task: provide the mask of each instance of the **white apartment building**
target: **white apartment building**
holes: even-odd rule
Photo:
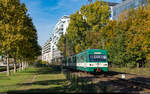
[[[52,42],[52,38],[48,39],[50,40],[46,40],[48,41],[43,45],[42,50],[42,61],[46,61],[50,63],[52,58],[52,53],[51,48]]]
[[[43,45],[42,50],[42,61],[48,61],[50,64],[52,61],[52,59],[61,58],[62,56],[60,51],[58,50],[56,44],[57,46],[58,41],[62,34],[65,34],[67,30],[70,20],[69,16],[63,16],[58,22],[53,29],[53,33],[50,39]]]
[[[61,52],[58,50],[56,44],[57,46],[58,41],[62,34],[65,34],[67,30],[70,20],[69,16],[63,16],[58,22],[55,26],[53,30],[52,44],[52,51],[53,55],[52,55],[54,60],[54,58],[58,58],[62,57]]]
[[[113,2],[107,2],[107,0],[103,0],[107,3],[108,3],[108,4],[110,8],[111,15],[110,16],[110,20],[117,20],[121,13],[122,13],[126,10],[128,10],[132,8],[134,8],[134,9],[140,6],[140,5],[144,6],[148,4],[147,0],[123,0],[119,3]]]
[[[51,38],[46,42],[42,48],[42,60],[44,61],[48,61],[49,63],[53,60],[52,59],[60,58],[62,57],[61,53],[57,48],[56,43],[57,45],[58,41],[62,34],[65,34],[67,30],[70,20],[71,19],[67,16],[63,16],[58,22],[55,26],[53,30],[53,34]],[[111,2],[107,2],[110,8],[111,15],[110,16],[110,20],[117,20],[119,16],[123,11],[128,10],[131,8],[136,8],[140,6],[140,5],[144,5],[143,6],[147,4],[147,0],[121,0],[123,1],[119,3]]]
[[[122,2],[115,5],[111,7],[111,18],[109,19],[113,20],[117,20],[121,13],[125,11],[126,10],[130,10],[128,9],[134,8],[134,9],[140,6],[140,5],[144,6],[148,4],[147,0],[122,0]]]
[[[120,3],[110,2],[105,2],[109,4],[108,5],[110,9],[109,8],[111,15],[110,16],[110,20],[113,20],[113,16],[112,18],[113,14],[113,7],[117,5],[118,4]]]

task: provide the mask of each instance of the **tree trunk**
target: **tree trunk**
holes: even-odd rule
[[[26,71],[27,66],[26,62],[27,63],[25,60],[24,64],[24,68]]]
[[[14,63],[14,75],[16,72],[16,63]]]
[[[21,71],[21,67],[22,69],[21,64],[21,63],[19,63],[19,71]]]
[[[14,75],[16,72],[16,59],[14,59]]]
[[[26,69],[26,60],[24,63],[24,69]]]
[[[149,66],[149,72],[150,70],[150,60],[148,60]]]
[[[127,73],[127,62],[125,65],[125,73]]]
[[[135,72],[139,72],[139,62],[137,62],[137,71]]]
[[[142,64],[142,73],[144,69],[144,62],[142,61],[141,60]]]
[[[137,61],[137,70],[139,67],[139,63]]]
[[[26,66],[28,69],[28,62],[26,62]]]
[[[25,63],[25,67],[27,68],[27,60]]]
[[[27,67],[29,67],[29,62],[27,62]]]
[[[10,76],[10,71],[9,68],[10,70],[9,65],[9,55],[7,53],[7,76]]]
[[[24,64],[22,60],[22,71],[24,68]]]

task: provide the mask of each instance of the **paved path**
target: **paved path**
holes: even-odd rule
[[[34,75],[31,80],[31,82],[30,80],[31,85],[29,85],[23,90],[28,90],[32,85],[32,84],[37,76],[38,75]]]

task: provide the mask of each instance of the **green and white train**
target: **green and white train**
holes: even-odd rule
[[[62,62],[63,67],[69,68],[73,69],[78,70],[89,72],[108,72],[108,59],[107,61],[108,54],[106,50],[96,49],[88,49],[80,53],[73,56],[70,56],[63,60],[63,64]]]

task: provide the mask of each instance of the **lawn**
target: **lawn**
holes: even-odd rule
[[[12,93],[22,93],[39,92],[64,92],[65,84],[66,86],[67,82],[65,78],[65,75],[60,73],[61,72],[53,69],[54,68],[48,67],[39,67],[41,68],[30,67],[24,71],[16,73],[15,76],[12,72],[12,75],[9,77],[6,76],[6,73],[4,73],[0,74],[0,93],[5,93],[3,92]]]
[[[62,74],[60,67],[54,66],[50,66],[52,67],[31,67],[21,72],[18,72],[14,75],[12,72],[11,75],[12,76],[8,77],[7,78],[6,73],[1,73],[0,76],[0,93],[5,93],[5,92],[13,94],[28,94],[35,93],[33,94],[42,93],[80,93],[80,92],[87,93],[92,92],[90,93],[96,92],[94,93],[101,92],[108,92],[113,91],[112,86],[110,85],[106,86],[102,80],[102,82],[98,82],[96,83],[92,81],[93,77],[87,77],[89,76],[82,77],[78,76],[73,73],[69,71],[63,72]],[[109,84],[109,81],[108,82]]]
[[[146,76],[150,76],[150,69],[148,68],[126,68],[122,67],[124,68],[111,67],[110,69],[111,71],[122,72],[133,74]]]
[[[93,77],[89,77],[87,76],[83,77],[78,76],[73,73],[69,71],[61,73],[60,67],[54,66],[50,66],[52,67],[31,67],[23,71],[19,72],[18,72],[15,74],[11,73],[11,76],[9,77],[6,76],[6,73],[1,73],[0,76],[0,93],[5,93],[7,92],[9,94],[30,94],[35,93],[33,94],[42,93],[76,93],[80,92],[87,93],[92,92],[90,93],[96,92],[94,93],[101,92],[111,92],[118,88],[112,86],[114,85],[110,84],[110,81],[103,81],[93,82]],[[119,71],[120,72],[124,72],[125,70],[123,67],[122,69],[116,68],[112,68],[111,70]],[[125,72],[135,73],[137,70],[132,69],[128,70]],[[143,72],[140,70],[138,70],[140,72],[143,74],[146,74],[148,75],[148,72]],[[148,71],[146,70],[142,69],[145,71]]]

